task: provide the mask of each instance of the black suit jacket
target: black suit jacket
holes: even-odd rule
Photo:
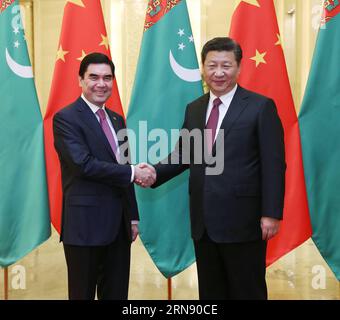
[[[222,144],[216,143],[213,147],[213,155],[219,154],[219,148],[223,148],[224,152],[222,161],[224,166],[222,173],[215,175],[207,175],[206,171],[209,166],[214,166],[203,159],[201,164],[194,161],[195,152],[197,161],[197,146],[191,140],[185,144],[181,138],[178,147],[181,160],[185,151],[183,145],[190,146],[190,163],[186,164],[182,161],[178,164],[156,164],[157,178],[156,187],[189,168],[190,172],[189,188],[192,237],[197,240],[201,238],[205,229],[212,240],[222,243],[245,242],[261,239],[260,218],[264,216],[282,219],[284,195],[285,166],[283,129],[273,100],[242,88],[238,87],[220,129],[224,129],[224,140]],[[205,126],[207,108],[209,100],[209,94],[205,94],[187,106],[183,128],[191,131],[196,128],[202,132]]]
[[[63,199],[62,225],[61,240],[66,244],[84,246],[105,245],[111,243],[116,238],[123,219],[128,233],[131,238],[131,220],[138,220],[138,212],[134,188],[131,182],[131,168],[129,164],[118,164],[116,158],[104,133],[96,117],[83,99],[79,98],[75,102],[58,112],[53,118],[54,144],[60,160],[62,177]],[[124,119],[118,114],[106,109],[116,132],[125,127]]]

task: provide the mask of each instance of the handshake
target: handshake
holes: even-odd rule
[[[134,176],[134,182],[138,185],[145,188],[149,187],[155,183],[156,179],[156,172],[154,167],[146,163],[141,163],[135,166],[134,167],[135,171]]]

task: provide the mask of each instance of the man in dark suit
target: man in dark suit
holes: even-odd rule
[[[130,262],[130,251],[131,241],[135,240],[138,233],[138,212],[134,189],[133,181],[142,178],[142,172],[138,167],[134,167],[121,161],[124,155],[119,150],[118,131],[125,128],[124,120],[121,116],[105,107],[105,103],[111,95],[114,76],[114,65],[108,57],[100,53],[93,53],[88,55],[81,61],[79,72],[79,83],[82,89],[82,95],[76,101],[57,113],[53,118],[54,143],[60,160],[62,177],[63,203],[61,241],[63,241],[68,273],[69,299],[95,299],[96,287],[98,299],[127,299],[128,293]]]
[[[194,242],[197,266],[200,299],[267,299],[267,291],[265,279],[266,242],[278,232],[283,211],[285,166],[283,130],[273,100],[242,88],[237,84],[242,56],[242,51],[238,43],[231,39],[226,37],[212,39],[205,44],[202,51],[203,76],[211,91],[187,105],[183,127],[191,132],[197,131],[204,135],[202,148],[189,137],[182,135],[176,149],[167,159],[167,164],[163,161],[155,166],[157,179],[153,187],[157,187],[187,169],[190,170],[189,186],[191,227]],[[213,158],[222,160],[218,163],[210,163]],[[152,171],[152,167],[144,165],[145,170]],[[204,149],[208,157],[199,154]],[[184,158],[190,159],[185,164]],[[177,163],[170,162],[177,158]]]

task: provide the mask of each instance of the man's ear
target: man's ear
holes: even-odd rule
[[[83,77],[82,79],[79,75],[78,77],[79,83],[79,87],[82,87],[82,85]]]
[[[203,81],[205,81],[205,76],[204,65],[205,64],[201,63],[201,76]]]

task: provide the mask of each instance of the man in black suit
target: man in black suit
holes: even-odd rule
[[[157,187],[187,169],[190,170],[189,184],[191,227],[194,242],[197,266],[200,299],[267,299],[267,291],[265,279],[266,242],[278,232],[283,210],[285,167],[283,129],[273,100],[245,89],[237,85],[242,55],[242,51],[238,43],[231,39],[226,37],[212,39],[205,44],[202,51],[203,76],[211,91],[187,105],[183,127],[190,132],[199,132],[204,135],[202,148],[187,135],[182,135],[176,149],[168,158],[155,166],[157,179],[153,187]],[[152,167],[144,165],[145,170],[152,171]],[[201,149],[205,150],[206,156],[200,155]],[[212,163],[213,158],[221,160]],[[185,163],[184,158],[190,160]],[[174,158],[179,161],[173,163]]]
[[[68,273],[69,299],[95,299],[96,287],[98,299],[127,299],[128,293],[130,262],[130,251],[131,241],[136,239],[138,232],[138,211],[133,184],[133,180],[147,179],[139,168],[124,163],[120,160],[125,156],[119,150],[118,131],[125,128],[124,120],[121,116],[105,107],[105,103],[111,95],[114,76],[114,66],[112,62],[106,55],[99,53],[93,53],[88,55],[81,61],[79,72],[79,83],[82,89],[82,95],[74,102],[57,113],[53,118],[54,144],[60,160],[62,177],[63,203],[61,241],[63,241]]]

